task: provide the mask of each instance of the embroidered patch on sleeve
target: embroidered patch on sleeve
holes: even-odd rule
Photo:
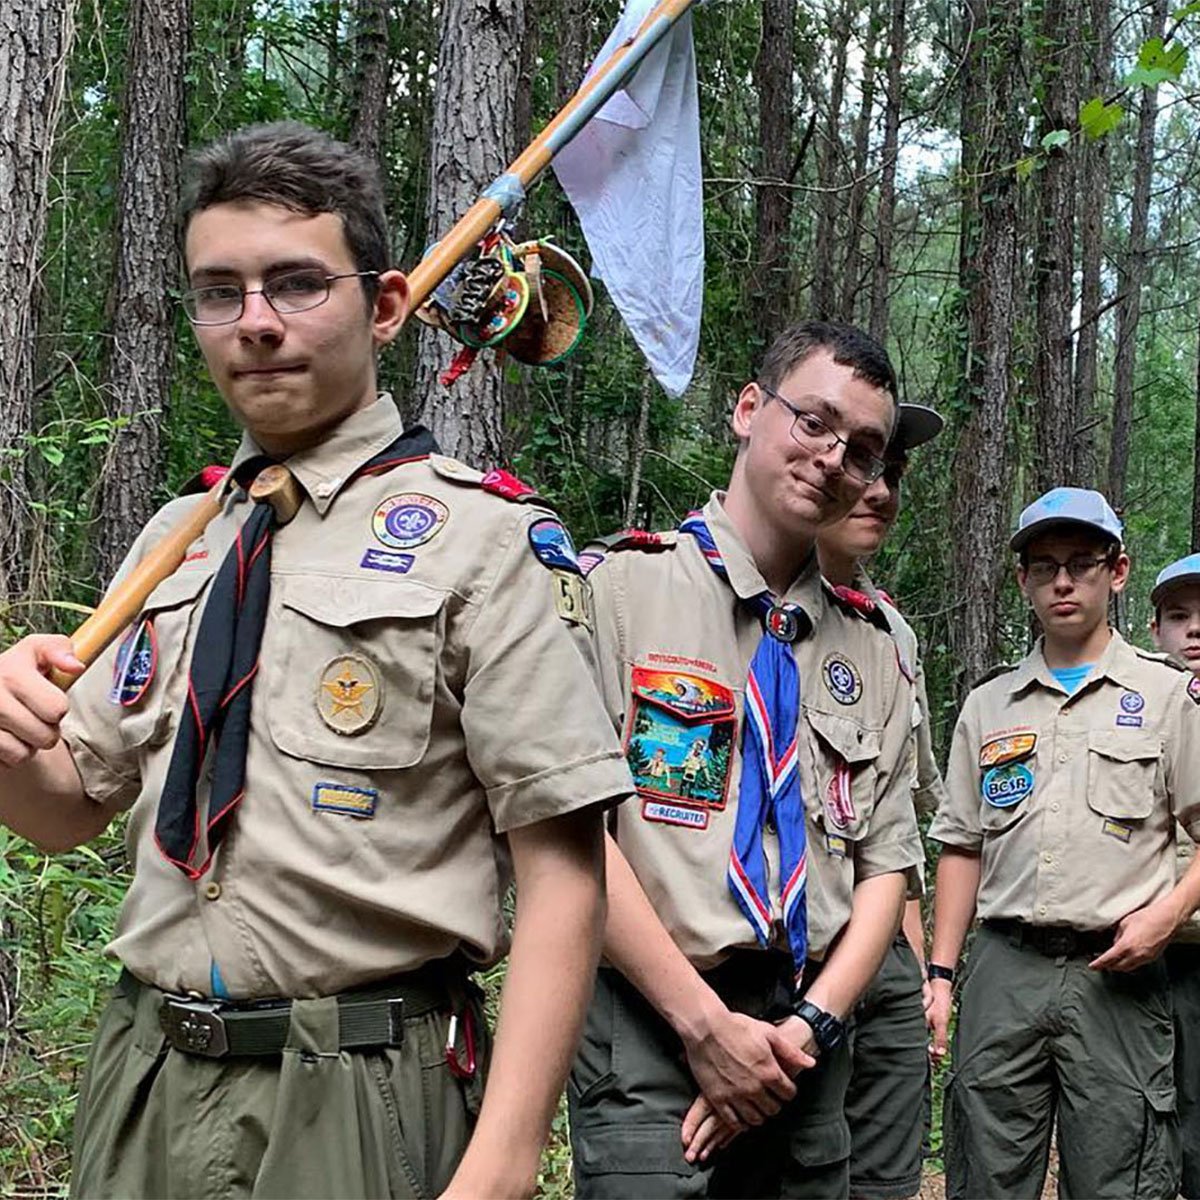
[[[109,695],[110,702],[125,707],[132,707],[138,704],[148,691],[156,673],[158,654],[157,640],[152,618],[144,618],[134,625],[123,639],[118,648]]]
[[[590,632],[592,628],[589,586],[581,575],[564,570],[555,569],[551,571],[556,613],[565,622],[581,625]]]
[[[325,782],[315,783],[312,799],[312,809],[317,810],[339,813],[363,819],[374,818],[378,797],[378,790]]]
[[[718,810],[725,808],[733,761],[736,722],[734,692],[728,687],[715,681],[687,673],[641,667],[633,667],[631,713],[625,745],[627,761],[641,797]]]

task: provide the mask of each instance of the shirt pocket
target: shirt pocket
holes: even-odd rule
[[[1105,817],[1127,820],[1143,820],[1150,816],[1163,789],[1161,764],[1162,746],[1158,738],[1148,733],[1137,734],[1126,730],[1093,730],[1088,735],[1087,800],[1092,810]]]
[[[363,770],[391,770],[412,767],[422,759],[429,744],[438,658],[438,629],[448,593],[422,584],[319,577],[286,577],[275,584],[281,599],[273,617],[278,627],[267,679],[269,731],[276,747],[287,756],[304,761]],[[343,663],[361,668],[373,694],[366,700],[373,718],[340,729],[332,726],[321,703],[321,691]]]
[[[829,835],[858,840],[866,835],[875,803],[877,763],[882,743],[882,732],[842,715],[806,708],[803,713],[809,731],[818,794],[807,805],[809,811]]]

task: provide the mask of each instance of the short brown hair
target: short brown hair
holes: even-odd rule
[[[895,405],[898,401],[898,385],[896,376],[885,347],[864,330],[846,323],[818,320],[807,320],[788,327],[776,337],[768,349],[758,374],[758,381],[772,389],[777,389],[788,374],[819,350],[829,351],[837,364],[850,367],[855,375],[871,385],[889,393]]]
[[[332,213],[341,217],[346,241],[358,271],[384,272],[390,267],[390,245],[381,179],[377,166],[362,153],[320,131],[293,120],[249,125],[219,138],[190,154],[186,165],[179,224],[181,243],[193,215],[214,205],[239,201],[259,201],[309,215]],[[369,297],[374,295],[375,280],[367,276],[361,281]]]

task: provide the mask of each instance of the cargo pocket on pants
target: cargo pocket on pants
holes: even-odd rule
[[[573,1140],[576,1200],[624,1200],[628,1198],[701,1197],[706,1194],[706,1177],[703,1171],[685,1161],[678,1124],[642,1124],[636,1125],[610,1125],[576,1129]]]
[[[1146,1088],[1144,1095],[1144,1111],[1143,1134],[1134,1193],[1138,1200],[1171,1200],[1176,1196],[1181,1172],[1181,1152],[1176,1105],[1176,1094],[1173,1085]]]

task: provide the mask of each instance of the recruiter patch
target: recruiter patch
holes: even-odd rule
[[[144,618],[130,629],[121,642],[118,648],[109,695],[110,702],[125,707],[134,707],[144,697],[152,682],[156,672],[158,653],[157,642],[152,618]]]
[[[449,510],[440,500],[421,493],[403,493],[388,497],[377,506],[372,517],[372,530],[377,539],[391,549],[409,549],[426,543],[436,535],[448,520]]]
[[[862,680],[858,670],[848,658],[839,653],[832,653],[825,658],[822,669],[822,677],[827,689],[837,702],[844,705],[852,705],[858,701],[862,693]]]
[[[707,829],[709,821],[709,810],[650,800],[643,800],[642,815],[645,820],[699,830]]]
[[[1014,733],[992,738],[984,742],[979,752],[979,768],[987,768],[1025,759],[1035,750],[1037,742],[1037,734],[1031,731]]]
[[[319,782],[314,787],[312,798],[312,806],[314,810],[339,813],[363,819],[374,818],[378,795],[378,790],[324,782]]]
[[[344,654],[330,661],[321,672],[316,692],[316,704],[322,720],[326,726],[341,735],[352,736],[363,733],[375,723],[383,703],[382,680],[376,665],[362,654]]]
[[[992,768],[984,775],[981,787],[982,798],[991,806],[997,808],[1006,808],[1014,806],[1030,795],[1034,787],[1034,776],[1032,771],[1023,764],[1014,762]]]
[[[561,523],[553,518],[543,518],[534,522],[529,528],[528,535],[531,547],[537,560],[548,568],[582,574],[580,562],[568,533]]]

